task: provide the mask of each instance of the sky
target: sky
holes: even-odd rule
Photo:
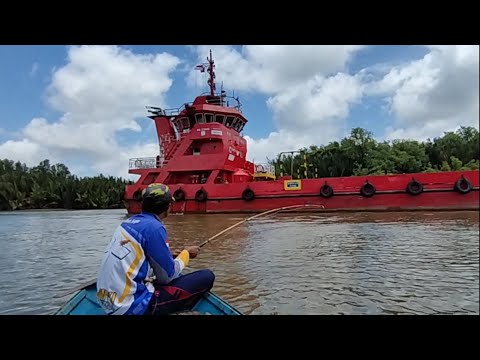
[[[33,167],[46,158],[52,163],[63,163],[77,176],[110,175],[133,179],[128,173],[128,158],[156,156],[159,150],[158,140],[153,121],[147,117],[145,106],[176,108],[208,90],[206,74],[194,69],[197,64],[205,62],[211,48],[215,60],[217,88],[222,84],[228,95],[239,96],[248,122],[243,131],[248,147],[247,160],[263,163],[280,152],[329,143],[349,135],[352,128],[361,127],[371,131],[377,140],[409,139],[420,140],[432,139],[463,126],[479,127],[479,45],[371,46],[349,45],[234,45],[148,46],[129,45],[51,46],[0,46],[0,158],[19,161]]]

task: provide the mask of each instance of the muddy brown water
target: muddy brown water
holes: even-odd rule
[[[198,257],[190,262],[190,270],[209,268],[216,273],[216,281],[213,291],[246,314],[479,314],[479,212],[441,212],[401,213],[278,214],[249,221],[207,244]],[[56,296],[95,276],[102,253],[118,223],[125,218],[125,210],[91,211],[0,212],[0,268],[3,275],[2,291],[0,295],[0,314],[51,314],[67,299]],[[198,245],[213,235],[247,217],[243,215],[171,215],[166,222],[172,246]]]

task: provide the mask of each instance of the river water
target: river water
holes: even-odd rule
[[[246,314],[479,314],[479,212],[452,212],[404,213],[311,214],[278,214],[246,222],[204,246],[199,256],[190,262],[190,270],[209,268],[217,274],[213,291]],[[71,288],[95,277],[102,254],[115,228],[125,217],[125,210],[82,211],[0,212],[0,270],[3,276],[0,297],[0,314],[52,314],[67,298],[60,296]],[[166,222],[172,246],[197,245],[217,233],[247,217],[237,215],[171,215]]]

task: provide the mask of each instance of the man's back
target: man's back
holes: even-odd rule
[[[167,245],[167,235],[165,227],[152,213],[141,213],[128,219],[118,226],[103,256],[97,279],[97,299],[107,313],[112,314],[144,314],[154,291],[153,284],[147,280],[154,274],[149,262],[152,256],[151,252],[155,252],[155,258],[159,258],[163,266],[168,270],[173,259]]]

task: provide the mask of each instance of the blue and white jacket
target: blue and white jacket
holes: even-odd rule
[[[166,228],[156,215],[148,213],[141,213],[126,220],[118,226],[103,256],[97,278],[97,299],[107,314],[118,315],[137,315],[145,313],[154,291],[153,281],[159,284],[167,284],[179,275],[189,261],[188,251],[183,251],[175,260],[170,252]]]

